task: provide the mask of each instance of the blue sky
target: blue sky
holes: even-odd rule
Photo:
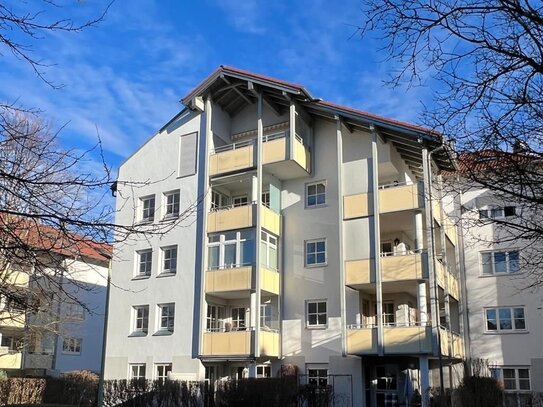
[[[42,109],[45,117],[58,126],[68,123],[60,137],[65,147],[83,149],[96,144],[96,128],[100,133],[107,162],[114,168],[182,108],[178,100],[219,65],[224,64],[254,71],[305,85],[314,96],[398,119],[418,122],[421,102],[428,101],[428,91],[425,87],[391,89],[382,84],[393,67],[379,50],[380,40],[353,35],[356,26],[362,23],[363,17],[359,0],[328,1],[322,0],[278,1],[258,0],[143,1],[137,0],[116,0],[102,24],[78,34],[55,33],[32,43],[35,55],[54,65],[44,70],[49,81],[64,85],[62,89],[53,89],[38,79],[29,66],[2,51],[0,59],[0,99]],[[84,1],[58,0],[67,7],[54,10],[59,15],[74,16],[77,22],[96,15],[107,3],[103,0]]]

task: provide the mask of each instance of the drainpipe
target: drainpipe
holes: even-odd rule
[[[97,402],[97,407],[102,407],[103,403],[104,380],[105,366],[106,353],[107,331],[109,312],[110,286],[111,278],[112,262],[112,258],[109,258],[108,267],[107,285],[106,292],[106,298],[104,319],[104,323],[102,343],[101,367],[100,371]]]
[[[433,266],[434,276],[433,280],[434,300],[435,314],[434,318],[436,322],[437,332],[437,345],[439,365],[440,387],[440,394],[443,396],[444,390],[443,361],[441,349],[441,338],[439,322],[439,302],[436,273],[437,267],[435,252],[435,236],[432,197],[432,182],[431,159],[433,154],[444,149],[446,145],[441,145],[427,153],[426,158],[423,163],[426,175],[427,175],[428,193],[430,228],[431,259]],[[443,397],[442,396],[441,399],[443,403]]]

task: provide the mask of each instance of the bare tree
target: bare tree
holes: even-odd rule
[[[423,109],[422,117],[426,125],[443,133],[455,141],[459,171],[456,176],[447,178],[458,182],[448,186],[459,194],[473,188],[489,191],[493,201],[488,203],[501,208],[516,206],[515,216],[488,216],[478,212],[475,204],[464,208],[468,213],[466,226],[487,224],[491,221],[497,229],[493,236],[478,236],[489,244],[522,240],[525,247],[523,260],[536,277],[528,285],[541,285],[543,281],[538,265],[543,263],[540,247],[543,239],[543,173],[541,163],[543,151],[543,4],[539,1],[520,0],[362,0],[365,20],[360,29],[363,36],[378,35],[384,45],[381,51],[397,70],[390,72],[389,86],[423,85],[431,87],[434,101]]]

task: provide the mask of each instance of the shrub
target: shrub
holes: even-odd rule
[[[500,384],[496,379],[490,377],[472,376],[468,376],[463,379],[458,389],[458,393],[461,404],[464,407],[490,407],[501,406],[503,394]]]

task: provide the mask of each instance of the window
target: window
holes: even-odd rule
[[[211,193],[211,210],[218,210],[224,207],[228,206],[228,197],[219,192],[218,192],[214,190]]]
[[[260,260],[261,265],[272,270],[278,270],[278,253],[277,249],[278,239],[274,236],[262,230],[261,235],[261,254],[260,252],[261,262]]]
[[[526,330],[525,313],[524,307],[501,307],[497,308],[489,308],[485,309],[486,331],[489,332],[506,332],[511,331]]]
[[[172,273],[172,274],[176,273],[177,265],[177,246],[171,246],[162,248],[163,262],[163,268],[162,272],[165,273]]]
[[[70,354],[79,355],[81,352],[81,346],[82,340],[78,338],[64,338],[63,341],[63,348],[62,353],[66,354]]]
[[[207,309],[206,326],[207,332],[218,332],[224,330],[222,324],[224,317],[224,307],[215,305],[210,305],[208,303]]]
[[[72,320],[78,320],[80,321],[85,319],[85,311],[83,305],[76,303],[70,303],[66,304],[66,317]]]
[[[259,378],[267,378],[271,377],[271,366],[269,365],[257,365],[256,368],[256,377]]]
[[[317,368],[319,369],[311,368],[307,368],[308,383],[319,387],[326,387],[328,384],[328,369],[324,368]]]
[[[152,222],[154,220],[155,206],[155,197],[154,195],[146,197],[142,198],[141,197],[142,213],[142,221]]]
[[[386,302],[384,303],[383,304],[383,324],[387,326],[391,326],[395,325],[395,308],[394,303],[390,302]]]
[[[227,268],[240,267],[251,265],[254,263],[254,230],[242,230],[244,231],[230,232],[210,235],[208,242],[208,268],[211,270]]]
[[[139,306],[133,307],[134,311],[134,332],[137,332],[147,334],[148,330],[149,314],[149,305]]]
[[[326,204],[326,196],[325,192],[326,188],[326,183],[323,181],[315,183],[309,184],[306,185],[306,207],[314,207]]]
[[[239,196],[233,197],[232,203],[233,201],[233,207],[235,207],[244,206],[248,204],[248,199],[247,195],[241,195],[243,196]]]
[[[246,309],[243,307],[236,307],[231,309],[232,327],[232,329],[236,331],[239,330],[244,330],[246,326]]]
[[[326,265],[326,241],[323,239],[320,240],[306,241],[305,244],[305,265],[308,266]]]
[[[145,379],[146,375],[146,365],[144,364],[130,364],[129,367],[130,375],[130,379]]]
[[[269,302],[265,304],[261,304],[260,311],[260,326],[263,328],[271,329],[272,327],[272,306]]]
[[[2,335],[1,340],[1,346],[3,347],[7,347],[9,351],[14,351],[18,350],[21,344],[21,340],[15,337]]]
[[[327,323],[327,301],[308,301],[306,304],[306,309],[307,313],[306,322],[307,327],[326,327]]]
[[[519,250],[513,250],[511,251],[503,251],[481,252],[481,259],[482,275],[497,275],[511,273],[515,273],[519,271]]]
[[[512,367],[501,367],[497,368],[491,368],[491,373],[494,378],[498,380],[503,382],[503,385],[505,392],[518,391],[530,391],[531,389],[530,372],[529,368],[525,367],[514,368]]]
[[[516,206],[506,206],[504,207],[498,207],[479,209],[479,218],[482,219],[488,218],[495,219],[514,216],[516,215]]]
[[[155,379],[161,382],[164,382],[168,377],[168,372],[169,374],[172,370],[172,366],[169,362],[168,364],[156,364],[155,367]]]
[[[174,192],[166,193],[165,196],[165,213],[164,218],[174,218],[179,216],[180,206],[180,194],[178,190]]]
[[[164,304],[158,305],[160,318],[159,323],[159,331],[165,331],[172,332],[173,334],[174,328],[175,304],[171,303],[169,304]]]
[[[152,249],[147,249],[143,250],[137,252],[138,257],[138,261],[137,276],[139,277],[150,276],[152,268]]]
[[[262,204],[265,206],[269,208],[270,206],[270,193],[269,191],[266,191],[262,192]]]

